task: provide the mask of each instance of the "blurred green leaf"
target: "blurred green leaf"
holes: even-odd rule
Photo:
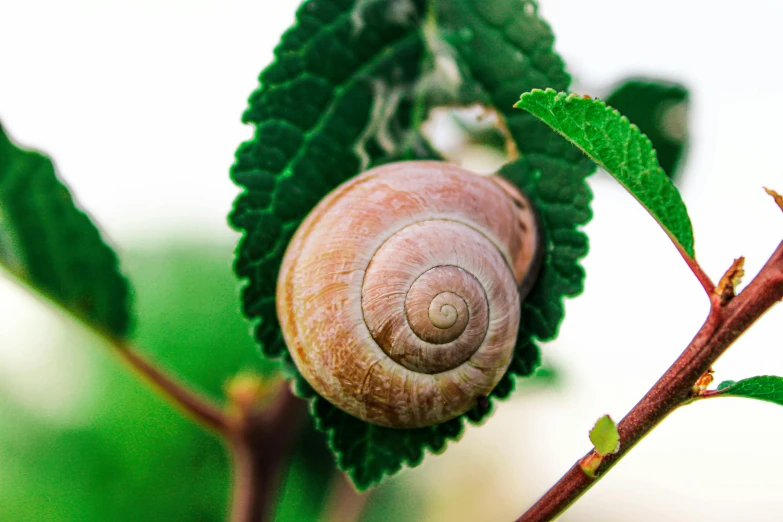
[[[215,399],[224,399],[224,385],[229,378],[244,371],[251,371],[262,376],[270,376],[280,368],[277,363],[258,356],[258,349],[250,336],[251,326],[242,315],[236,299],[237,284],[231,273],[232,250],[227,246],[205,244],[198,245],[143,246],[126,253],[124,261],[138,287],[136,299],[141,320],[133,336],[138,345],[165,368],[172,368],[188,382],[195,384]]]
[[[686,208],[677,190],[658,164],[656,154],[649,139],[624,116],[601,101],[573,94],[558,93],[550,88],[545,91],[535,90],[523,94],[515,107],[524,109],[542,120],[580,149],[616,179],[647,209],[675,243],[679,245],[690,257],[694,256],[692,227]]]
[[[564,383],[564,378],[562,369],[549,365],[544,365],[538,367],[533,374],[529,378],[521,380],[517,383],[517,389],[523,389],[527,391],[532,391],[542,389],[560,388]]]
[[[602,457],[615,452],[619,449],[619,434],[616,425],[609,415],[605,415],[599,418],[591,430],[589,436],[597,454]]]
[[[224,444],[172,408],[93,337],[72,333],[62,341],[78,348],[89,361],[94,387],[87,390],[90,398],[83,406],[89,413],[89,422],[72,426],[52,424],[17,406],[11,396],[0,396],[0,466],[3,486],[0,490],[0,520],[63,522],[109,520],[118,522],[148,520],[198,522],[226,520],[230,485],[230,471]],[[222,381],[241,370],[270,371],[269,364],[261,360],[236,303],[235,282],[230,270],[232,246],[168,245],[132,250],[124,260],[136,283],[139,323],[133,338],[160,362],[215,397],[222,396]],[[317,476],[330,476],[334,468],[313,467],[316,460],[329,459],[321,434],[320,458],[311,439],[303,450],[306,460],[297,456],[297,480],[317,480]],[[303,506],[308,501],[296,497],[296,503]],[[280,521],[304,520],[280,517]]]
[[[606,104],[614,108],[639,127],[640,131],[648,137],[657,153],[659,164],[669,177],[674,179],[683,160],[688,144],[687,111],[688,91],[683,85],[659,80],[641,78],[624,80],[606,99]]]
[[[757,376],[737,381],[724,381],[717,387],[718,393],[706,397],[744,397],[769,402],[783,406],[783,377],[775,376]]]
[[[104,242],[99,231],[86,214],[78,208],[67,188],[57,177],[54,166],[49,158],[37,152],[16,147],[0,125],[0,263],[13,275],[48,297],[67,310],[113,336],[124,337],[129,327],[129,306],[128,283],[119,271],[117,257],[111,248]]]
[[[85,353],[96,385],[88,390],[90,398],[82,407],[88,409],[89,421],[68,425],[52,424],[17,404],[11,395],[0,395],[0,467],[2,474],[0,493],[0,520],[62,522],[108,520],[119,522],[150,520],[186,522],[224,521],[227,517],[231,472],[224,444],[185,418],[134,375],[95,338],[72,332],[62,341]],[[244,369],[270,376],[277,366],[258,357],[256,344],[248,334],[249,326],[239,310],[236,299],[236,283],[230,271],[231,246],[203,244],[145,245],[127,252],[123,259],[136,282],[139,317],[134,339],[165,366],[217,399],[223,397],[223,381]],[[337,469],[323,434],[307,424],[295,444],[291,461],[280,487],[275,522],[295,522],[319,520]],[[385,494],[371,496],[366,513],[398,513],[402,510],[384,511]],[[418,495],[395,486],[391,489],[409,505],[416,506]],[[398,520],[382,514],[371,520]]]

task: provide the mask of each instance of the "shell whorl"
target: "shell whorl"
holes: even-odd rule
[[[373,169],[336,188],[307,216],[287,248],[278,282],[277,307],[283,334],[297,368],[318,393],[349,414],[379,425],[406,428],[434,425],[463,414],[494,388],[511,362],[519,324],[520,302],[536,273],[540,252],[536,218],[527,200],[503,180],[476,175],[456,166],[439,162],[398,162]]]

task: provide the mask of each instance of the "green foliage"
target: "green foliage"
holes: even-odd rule
[[[564,315],[563,296],[577,296],[583,289],[584,272],[578,261],[587,254],[587,237],[577,229],[591,219],[590,203],[592,196],[585,179],[594,171],[594,165],[574,147],[560,139],[555,133],[531,114],[513,109],[519,93],[536,88],[566,89],[571,81],[562,60],[553,49],[554,38],[548,25],[538,16],[536,3],[528,0],[456,0],[437,3],[438,33],[450,46],[463,74],[461,85],[453,102],[462,104],[481,103],[492,105],[502,114],[514,143],[522,158],[503,167],[499,174],[517,186],[532,199],[539,214],[546,256],[537,282],[523,304],[515,361],[501,385],[513,389],[513,375],[526,376],[538,365],[538,350],[534,339],[549,340],[555,337]]]
[[[70,334],[62,341],[77,348],[89,362],[95,384],[88,404],[90,419],[74,426],[50,424],[16,405],[11,397],[0,393],[0,466],[3,470],[3,486],[0,490],[0,512],[3,520],[41,520],[61,522],[80,520],[110,520],[114,521],[165,520],[200,522],[225,520],[231,472],[223,443],[181,415],[134,375],[92,337]],[[231,246],[170,245],[133,249],[123,260],[136,284],[138,321],[134,339],[166,367],[217,399],[223,396],[222,382],[244,369],[262,373],[273,371],[269,362],[258,358],[254,341],[247,335],[247,325],[236,305],[235,283],[230,271]],[[293,522],[318,519],[337,470],[322,434],[307,426],[297,444],[278,498],[276,522]],[[373,499],[367,509],[375,510]]]
[[[725,381],[720,384],[717,389],[719,393],[707,397],[742,397],[771,402],[783,406],[783,377],[775,376],[758,376],[738,381]]]
[[[296,25],[286,32],[275,52],[276,61],[260,74],[260,88],[252,94],[242,122],[254,124],[255,137],[239,147],[231,173],[232,179],[246,190],[237,198],[230,219],[231,225],[244,232],[235,263],[236,274],[248,282],[242,292],[244,309],[249,318],[257,319],[256,336],[265,355],[273,358],[282,357],[289,371],[294,371],[279,329],[275,309],[276,280],[286,245],[299,223],[324,195],[383,156],[390,141],[400,144],[402,131],[380,136],[381,132],[395,130],[392,103],[409,104],[408,94],[419,75],[423,49],[416,21],[424,15],[424,2],[420,0],[410,4],[412,10],[407,17],[387,18],[386,14],[398,5],[390,1],[310,0],[298,9]]]
[[[231,251],[226,246],[206,244],[170,244],[166,246],[150,246],[136,249],[128,253],[124,261],[137,287],[136,300],[140,318],[134,337],[140,347],[164,368],[172,368],[184,381],[198,385],[199,389],[220,402],[225,398],[224,386],[228,379],[241,372],[248,371],[264,376],[270,376],[279,370],[275,362],[258,357],[254,342],[247,336],[248,324],[237,307],[236,298],[236,284],[231,273]]]
[[[656,151],[660,166],[670,178],[675,179],[678,168],[683,159],[688,144],[687,127],[687,112],[688,90],[682,85],[658,80],[646,79],[628,79],[621,83],[606,99],[606,104],[616,109],[638,127],[650,140]]]
[[[536,3],[530,0],[454,0],[436,2],[437,33],[454,51],[450,54],[456,61],[462,74],[461,82],[452,90],[455,94],[454,102],[462,104],[482,103],[493,106],[504,116],[510,132],[521,152],[536,157],[542,154],[550,158],[558,157],[571,146],[553,152],[546,147],[553,142],[550,130],[528,113],[512,110],[520,92],[549,87],[564,91],[570,83],[563,61],[553,50],[554,37],[549,26],[538,16]]]
[[[90,412],[88,420],[74,426],[63,427],[40,420],[27,411],[15,408],[9,396],[0,396],[0,467],[5,475],[0,493],[0,512],[4,520],[41,520],[60,522],[87,520],[137,521],[142,520],[225,521],[230,480],[229,462],[222,442],[186,418],[131,372],[95,337],[71,333],[62,340],[80,351],[91,369],[90,400],[81,406]],[[167,369],[184,376],[212,395],[221,394],[218,382],[240,370],[259,366],[253,341],[247,337],[247,325],[236,306],[234,283],[229,269],[231,248],[168,246],[164,249],[132,251],[123,260],[136,284],[138,319],[133,339],[166,362]]]
[[[515,356],[509,370],[490,396],[505,399],[514,388],[515,376],[529,376],[540,362],[536,341],[554,338],[563,315],[562,298],[581,293],[584,274],[577,261],[587,253],[587,239],[576,228],[590,219],[590,192],[584,180],[593,170],[592,162],[529,114],[511,110],[519,91],[537,87],[567,88],[569,78],[560,59],[552,50],[553,37],[531,1],[515,0],[437,2],[426,24],[424,0],[309,0],[299,8],[296,25],[285,34],[275,53],[276,61],[261,73],[259,89],[253,94],[242,121],[255,125],[255,137],[239,147],[231,178],[244,189],[230,216],[231,225],[243,232],[234,268],[238,276],[246,282],[242,299],[244,311],[256,324],[255,336],[265,356],[282,361],[284,371],[295,379],[297,394],[308,399],[318,429],[324,431],[340,466],[360,489],[367,488],[404,467],[418,465],[427,450],[437,453],[462,433],[464,419],[478,424],[492,412],[492,401],[441,425],[416,429],[393,429],[372,425],[351,416],[319,397],[297,372],[284,345],[275,311],[276,280],[285,247],[301,220],[332,188],[369,167],[395,159],[432,157],[435,153],[421,138],[416,127],[433,103],[429,90],[443,90],[460,103],[478,102],[496,107],[507,118],[509,129],[523,158],[504,169],[502,175],[525,190],[540,210],[547,255],[540,278],[524,307]],[[437,62],[429,52],[445,49],[457,62],[461,77],[433,80],[435,72],[427,68]]]
[[[523,94],[516,106],[528,111],[546,123],[578,147],[616,179],[650,212],[674,242],[682,248],[690,257],[694,256],[692,227],[686,208],[677,190],[658,164],[656,154],[648,138],[624,117],[601,101],[573,94],[558,93],[550,88],[545,91],[537,90]]]
[[[616,425],[609,415],[604,415],[598,419],[589,434],[590,440],[594,447],[597,454],[602,457],[616,452],[619,448],[619,435]]]
[[[111,335],[121,337],[127,333],[129,325],[129,306],[128,283],[119,271],[117,257],[110,247],[104,242],[99,231],[86,214],[77,207],[66,186],[58,180],[51,160],[40,153],[16,147],[0,125],[0,264],[12,274],[72,313]]]

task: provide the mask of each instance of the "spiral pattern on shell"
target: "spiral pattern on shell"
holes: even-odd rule
[[[319,394],[346,412],[372,423],[391,427],[410,428],[437,424],[463,414],[491,392],[511,363],[519,324],[520,304],[536,275],[541,251],[535,215],[528,201],[513,187],[500,178],[480,176],[453,165],[439,162],[399,162],[375,168],[343,184],[323,199],[299,227],[286,251],[278,281],[277,306],[283,334],[297,368]]]

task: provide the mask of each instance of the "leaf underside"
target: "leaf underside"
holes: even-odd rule
[[[681,247],[690,258],[694,256],[692,227],[687,211],[678,191],[658,163],[656,153],[647,137],[624,116],[601,101],[573,94],[559,93],[552,89],[536,90],[523,94],[516,106],[525,110],[539,118],[579,148],[623,185],[651,214],[675,243]]]
[[[711,396],[714,397],[741,397],[754,399],[769,402],[783,406],[783,377],[775,376],[758,376],[738,381],[724,381],[718,387],[719,393]]]
[[[325,433],[340,468],[347,472],[359,489],[365,489],[405,466],[417,466],[427,450],[437,454],[462,434],[464,419],[479,424],[492,412],[492,402],[437,426],[414,429],[391,429],[370,424],[347,414],[316,394],[295,368],[282,338],[275,310],[275,283],[286,245],[303,217],[332,189],[371,166],[394,160],[436,156],[416,128],[423,107],[431,97],[420,91],[433,60],[429,50],[433,35],[423,36],[426,6],[424,0],[309,0],[299,8],[296,25],[285,34],[275,52],[276,61],[261,73],[260,86],[253,94],[242,121],[255,125],[255,137],[240,146],[230,176],[243,189],[230,216],[231,225],[243,232],[235,263],[235,272],[245,283],[242,299],[245,314],[256,322],[255,336],[265,357],[281,360],[299,396],[308,398],[317,428]],[[570,80],[553,48],[550,28],[537,17],[534,3],[520,0],[458,0],[436,4],[437,37],[454,49],[462,77],[445,91],[456,94],[458,103],[489,103],[509,118],[507,122],[523,158],[505,167],[501,173],[527,193],[538,208],[547,255],[538,281],[523,305],[518,342],[511,367],[490,396],[505,399],[513,390],[516,376],[530,376],[540,362],[536,341],[554,338],[563,315],[563,297],[581,293],[584,274],[577,261],[587,253],[587,239],[576,227],[590,220],[590,192],[584,178],[593,171],[593,163],[531,115],[511,109],[520,91],[536,87],[566,88]],[[468,34],[463,28],[471,29],[469,43],[456,40]],[[497,56],[498,64],[486,56]]]
[[[116,254],[103,240],[99,231],[86,214],[78,208],[65,185],[57,179],[54,166],[49,158],[37,152],[23,149],[15,145],[0,126],[0,262],[7,271],[70,312],[110,335],[117,337],[126,336],[129,326],[129,292],[127,280],[120,274]]]
[[[646,78],[633,78],[623,81],[606,99],[606,104],[616,109],[640,129],[650,140],[657,153],[657,158],[661,167],[671,179],[676,179],[688,146],[687,112],[688,90],[680,84]]]

